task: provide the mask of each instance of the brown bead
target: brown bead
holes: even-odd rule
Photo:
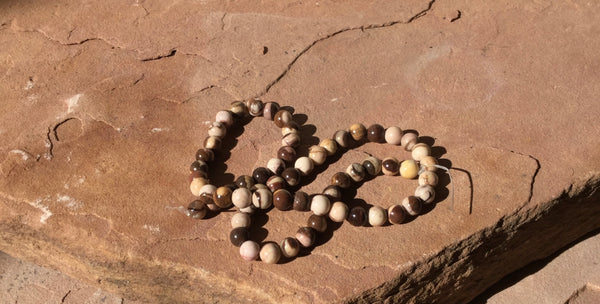
[[[301,227],[303,228],[299,228],[295,236],[301,245],[301,246],[306,248],[311,246],[315,243],[316,237],[316,232],[313,228],[307,227]]]
[[[280,246],[282,253],[285,257],[290,258],[297,256],[300,250],[300,244],[297,239],[290,237],[286,237],[282,242]]]
[[[268,120],[273,120],[275,115],[279,110],[280,107],[278,103],[274,102],[268,102],[264,104],[263,109],[263,117]]]
[[[300,182],[301,177],[301,173],[299,170],[292,167],[288,167],[283,171],[281,175],[288,185],[293,187],[298,185]]]
[[[210,136],[206,138],[205,139],[203,144],[205,149],[218,150],[221,148],[222,144],[222,140],[218,137],[212,136]]]
[[[324,189],[322,193],[325,195],[326,195],[333,201],[341,199],[342,195],[342,191],[340,187],[333,185],[329,185]]]
[[[301,143],[301,139],[298,133],[289,133],[285,135],[284,135],[282,139],[282,145],[287,146],[293,147],[294,148],[298,147]]]
[[[274,192],[279,189],[281,189],[285,187],[285,181],[282,177],[277,175],[273,175],[267,180],[266,185],[272,192]]]
[[[289,163],[293,162],[296,158],[296,151],[293,147],[289,146],[284,146],[280,147],[277,153],[277,157],[285,161],[285,162]]]
[[[381,171],[382,167],[381,160],[371,156],[364,160],[362,164],[365,169],[366,173],[372,176],[374,176],[378,175]]]
[[[333,185],[338,186],[343,189],[349,188],[351,186],[352,182],[351,178],[346,173],[342,172],[337,172],[332,176],[331,183]]]
[[[196,177],[208,178],[208,165],[203,161],[198,161],[198,160],[193,162],[190,166],[190,172],[193,173],[197,173],[193,176]]]
[[[261,100],[252,98],[246,101],[246,105],[248,109],[249,114],[254,117],[263,115],[263,111],[264,105],[262,101]]]
[[[241,244],[250,239],[250,235],[249,231],[247,227],[239,227],[232,229],[230,233],[230,240],[233,245],[237,247],[241,246]]]
[[[384,127],[378,124],[372,124],[367,130],[367,138],[370,142],[381,143],[385,142],[385,131]]]
[[[306,211],[310,210],[308,194],[302,191],[297,191],[294,196],[293,205],[293,209],[297,211]]]
[[[350,133],[344,130],[339,130],[337,131],[336,131],[333,137],[333,138],[337,143],[340,147],[347,148],[351,146],[353,142],[352,135],[351,137]]]
[[[245,117],[248,113],[248,109],[245,103],[241,101],[235,101],[231,103],[230,107],[230,111],[236,116],[241,117]]]
[[[421,213],[423,203],[420,198],[419,198],[415,196],[408,196],[402,201],[402,205],[404,208],[410,215],[415,216]]]
[[[249,189],[253,187],[255,183],[254,179],[251,176],[247,175],[240,175],[235,181],[236,186],[241,188],[245,188]]]
[[[357,206],[351,209],[348,215],[347,221],[354,226],[363,226],[366,224],[367,220],[367,213],[363,207]]]
[[[288,210],[292,208],[293,200],[292,196],[290,192],[284,189],[277,189],[273,194],[273,205],[278,209],[283,211]]]
[[[365,138],[367,131],[364,125],[360,124],[361,123],[357,123],[352,125],[351,124],[349,132],[354,140],[356,141],[360,141]]]
[[[232,204],[231,198],[232,194],[232,190],[227,186],[223,186],[218,188],[217,188],[215,192],[213,194],[213,198],[214,202],[218,207],[223,208],[227,208],[231,206]]]
[[[406,219],[407,215],[406,212],[402,206],[398,205],[392,205],[388,210],[388,220],[393,224],[399,224],[403,223]]]
[[[274,122],[277,127],[281,128],[285,126],[285,125],[293,120],[293,116],[292,115],[289,111],[285,110],[279,110],[274,116]]]
[[[265,184],[270,176],[272,175],[272,173],[269,169],[262,167],[257,167],[253,172],[252,176],[255,180],[255,184]]]
[[[196,160],[198,160],[206,162],[210,162],[214,160],[214,153],[212,150],[204,148],[200,148],[196,153]]]
[[[200,200],[194,200],[188,205],[187,210],[187,215],[193,218],[198,219],[202,219],[205,217],[208,210],[207,206],[206,206],[205,202],[204,202]]]
[[[358,182],[362,181],[364,179],[366,174],[365,169],[361,164],[357,163],[352,163],[354,164],[349,165],[346,171],[346,172],[350,177],[353,181]]]
[[[312,214],[308,219],[307,224],[307,226],[312,228],[316,230],[318,232],[322,232],[326,231],[327,227],[327,220],[325,216]]]
[[[385,175],[391,176],[398,175],[400,166],[399,162],[396,158],[390,157],[386,158],[382,161],[382,170]]]

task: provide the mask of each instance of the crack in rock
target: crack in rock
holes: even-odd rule
[[[541,164],[539,160],[535,157],[529,154],[525,154],[517,151],[510,150],[510,152],[516,154],[528,157],[535,161],[536,163],[536,169],[532,176],[530,186],[529,193],[527,201],[527,203],[530,203],[532,199],[534,191],[534,187],[537,175],[541,169]]]
[[[140,61],[144,62],[151,61],[159,60],[165,58],[171,57],[175,55],[177,51],[176,49],[171,49],[167,54],[155,56],[156,57],[152,57],[141,59]]]

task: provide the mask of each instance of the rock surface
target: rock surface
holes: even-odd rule
[[[0,115],[0,250],[49,266],[130,298],[166,302],[213,301],[232,302],[259,300],[265,302],[466,302],[505,275],[534,260],[545,257],[600,225],[600,170],[599,87],[600,5],[592,2],[533,1],[511,4],[492,3],[477,5],[465,1],[345,2],[303,2],[132,1],[93,3],[6,1],[0,2],[0,91],[5,109]],[[418,130],[452,170],[453,184],[443,175],[435,208],[405,225],[362,229],[345,224],[330,230],[309,254],[279,266],[243,261],[228,241],[230,211],[203,221],[188,219],[181,211],[192,198],[187,185],[187,169],[207,130],[206,123],[233,100],[257,97],[292,106],[304,122],[302,154],[308,147],[357,121]],[[212,172],[218,184],[265,164],[277,151],[280,134],[270,122],[258,118],[235,132],[222,166]],[[356,197],[384,208],[412,192],[416,183],[381,176],[358,189]],[[390,146],[367,144],[345,153],[303,189],[310,193],[322,190],[331,175],[367,155],[409,157]],[[280,241],[306,222],[307,214],[272,211],[265,218],[266,240]]]

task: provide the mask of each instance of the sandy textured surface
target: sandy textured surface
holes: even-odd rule
[[[599,79],[600,72],[598,3],[537,1],[509,4],[473,5],[467,2],[433,1],[381,2],[233,3],[186,1],[107,1],[96,3],[1,1],[0,6],[0,92],[5,110],[0,113],[0,250],[49,266],[130,298],[166,302],[198,300],[230,302],[252,300],[276,302],[393,301],[466,302],[507,273],[558,249],[600,225],[600,178]],[[306,126],[301,129],[306,147],[355,122],[413,129],[430,138],[444,164],[453,166],[455,197],[452,203],[447,177],[439,188],[437,206],[406,225],[359,229],[346,224],[325,235],[310,254],[282,265],[243,262],[228,241],[230,212],[202,221],[191,220],[180,212],[192,198],[187,185],[187,169],[206,134],[206,122],[233,100],[258,97],[294,107]],[[264,164],[275,154],[281,133],[270,122],[257,118],[236,133],[216,180],[223,184]],[[398,182],[397,178],[380,177],[358,189],[357,197],[385,208],[413,191],[416,182]],[[343,155],[304,189],[311,193],[322,189],[331,175],[367,154],[409,156],[392,147],[368,143]],[[266,240],[279,241],[305,222],[307,214],[271,211],[263,228],[269,231]]]

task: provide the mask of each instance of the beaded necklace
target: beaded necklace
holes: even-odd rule
[[[187,215],[196,219],[202,219],[210,212],[216,212],[234,207],[238,210],[231,219],[230,242],[239,249],[240,257],[249,261],[258,259],[271,264],[279,262],[282,255],[287,259],[296,257],[302,248],[313,247],[318,233],[326,232],[328,220],[339,224],[345,220],[354,226],[382,226],[386,224],[402,224],[409,218],[420,214],[424,205],[433,203],[435,196],[435,187],[438,183],[437,168],[449,170],[439,165],[436,158],[431,155],[431,146],[418,142],[418,134],[411,132],[404,132],[397,126],[386,128],[376,123],[367,128],[359,123],[351,125],[349,129],[336,131],[332,138],[323,139],[319,144],[310,147],[307,156],[297,157],[296,148],[300,146],[299,124],[294,121],[292,113],[273,102],[264,103],[256,98],[245,101],[234,101],[228,110],[219,111],[210,127],[202,148],[196,152],[196,160],[190,166],[190,190],[197,198],[187,207]],[[228,128],[249,115],[255,117],[262,116],[280,128],[282,133],[281,145],[274,158],[270,159],[265,167],[258,167],[249,175],[240,175],[232,185],[217,187],[209,182],[208,169],[220,149]],[[344,172],[337,172],[332,177],[330,183],[322,192],[310,196],[304,192],[291,190],[301,184],[301,178],[310,176],[316,166],[323,165],[329,157],[344,149],[365,141],[400,146],[411,153],[412,159],[400,161],[392,156],[381,159],[371,156],[360,163],[351,163]],[[373,178],[381,174],[389,176],[400,176],[406,179],[418,179],[418,186],[413,195],[405,197],[400,204],[393,204],[387,210],[379,206],[371,206],[367,209],[360,206],[350,208],[342,199],[342,192],[367,178]],[[299,228],[293,237],[286,237],[281,243],[265,242],[261,245],[250,239],[251,216],[258,211],[267,212],[272,207],[282,210],[312,211],[306,226]]]

